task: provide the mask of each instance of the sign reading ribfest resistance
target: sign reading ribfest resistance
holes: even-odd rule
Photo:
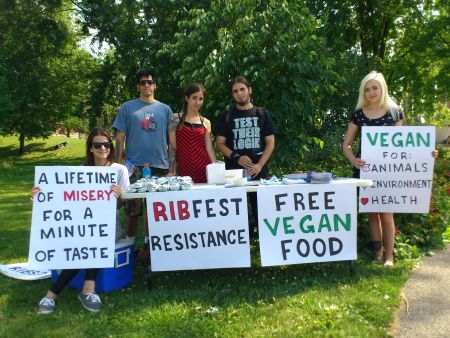
[[[230,189],[220,189],[180,191],[149,194],[147,201],[148,220],[150,239],[151,267],[153,271],[161,271],[245,267],[250,267],[250,252],[249,241],[246,190],[242,188]]]
[[[260,249],[262,266],[269,266],[345,260],[355,260],[357,255],[356,236],[356,184],[305,184],[304,185],[274,186],[259,188],[257,192],[258,204],[258,214]]]

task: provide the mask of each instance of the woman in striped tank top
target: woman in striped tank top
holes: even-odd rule
[[[177,161],[178,165],[178,176],[190,176],[195,183],[206,183],[206,167],[208,164],[216,161],[216,157],[212,143],[211,136],[211,124],[209,120],[201,116],[199,111],[203,104],[206,91],[202,84],[192,83],[186,87],[184,94],[184,105],[183,112],[173,114],[169,126],[169,130],[170,150],[169,148],[170,165],[169,174],[176,175],[175,165]]]

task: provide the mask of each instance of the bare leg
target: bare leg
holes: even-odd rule
[[[395,242],[395,229],[393,213],[381,213],[380,218],[382,226],[382,234],[385,257],[385,265],[393,265],[394,240]]]
[[[44,297],[49,298],[55,300],[57,299],[58,295],[54,293],[50,290],[48,290],[46,296]]]
[[[382,262],[383,260],[383,252],[381,244],[382,238],[382,229],[381,225],[380,214],[378,213],[368,213],[369,223],[369,229],[372,241],[372,244],[374,252],[374,260],[377,262]]]
[[[85,280],[84,283],[82,291],[83,294],[94,293],[95,293],[95,281],[91,280]]]

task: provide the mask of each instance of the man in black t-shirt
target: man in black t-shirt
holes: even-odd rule
[[[236,106],[223,112],[219,118],[215,129],[217,149],[224,155],[225,161],[226,169],[247,169],[247,174],[251,176],[253,180],[268,177],[269,172],[267,163],[274,149],[275,143],[275,139],[274,135],[275,129],[273,121],[270,115],[266,110],[259,107],[254,107],[251,101],[252,88],[247,79],[242,76],[238,76],[231,80],[231,91]],[[257,220],[257,200],[255,191],[248,194],[251,208],[252,218],[250,225],[250,238],[256,238]]]
[[[274,149],[275,143],[274,133],[275,129],[273,121],[270,115],[265,109],[258,107],[254,107],[251,101],[252,86],[243,76],[239,76],[231,80],[231,89],[233,98],[236,105],[232,108],[223,112],[220,116],[215,129],[217,149],[223,154],[225,159],[226,169],[248,169],[248,173],[253,179],[266,178],[269,174],[267,163]]]

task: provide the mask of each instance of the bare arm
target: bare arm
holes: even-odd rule
[[[344,154],[354,167],[360,169],[364,166],[365,162],[359,158],[356,158],[353,153],[352,149],[352,145],[357,133],[359,128],[358,126],[351,122],[348,124],[348,128],[343,142],[343,152]]]
[[[205,125],[206,129],[205,138],[205,144],[207,153],[210,159],[211,163],[213,163],[217,161],[215,152],[213,146],[211,136],[211,124],[209,120],[205,119]]]
[[[394,123],[394,126],[402,126],[404,121],[403,119],[399,120]]]
[[[224,157],[230,158],[231,156],[232,150],[227,147],[226,144],[226,138],[222,136],[216,136],[216,146],[218,151],[222,153]]]
[[[176,175],[176,165],[177,161],[176,150],[176,132],[174,131],[170,131],[169,134],[169,150],[168,148],[169,156],[169,169],[168,176],[171,176]]]
[[[126,134],[122,132],[118,131],[117,130],[116,137],[116,159],[117,163],[123,163],[124,146],[126,137]]]
[[[257,176],[259,174],[263,167],[269,159],[270,158],[275,146],[275,139],[274,135],[268,135],[270,136],[265,136],[265,139],[266,145],[264,149],[263,153],[258,163],[252,165],[249,170],[249,174],[253,177]]]

